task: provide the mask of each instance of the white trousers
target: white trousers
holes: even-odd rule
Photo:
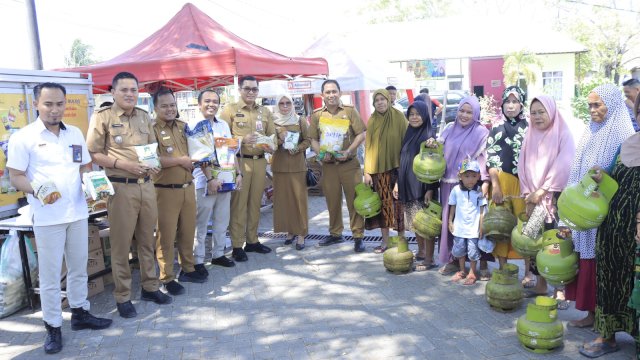
[[[226,232],[229,225],[230,215],[230,206],[231,192],[225,192],[207,196],[204,195],[204,188],[196,190],[197,215],[196,216],[196,231],[194,241],[194,256],[195,264],[203,264],[206,259],[224,256],[224,252],[226,237]],[[206,241],[208,224],[212,219],[213,229],[212,244]]]
[[[67,269],[67,283],[66,290],[69,303],[71,308],[83,308],[88,311],[91,304],[87,300],[88,223],[87,218],[73,222],[55,225],[33,227],[37,242],[40,288],[40,296],[43,315],[43,320],[53,327],[58,327],[62,326],[61,293],[61,269],[64,255]]]

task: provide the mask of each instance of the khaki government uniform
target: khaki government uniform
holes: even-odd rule
[[[129,301],[131,293],[131,273],[129,265],[129,254],[133,236],[136,240],[142,287],[147,291],[156,291],[159,287],[155,266],[155,242],[154,231],[157,221],[157,211],[156,194],[151,178],[130,173],[120,168],[105,168],[108,178],[130,179],[128,183],[112,181],[115,194],[109,198],[107,207],[110,225],[110,237],[113,275],[115,287],[114,296],[118,303]],[[156,141],[148,113],[136,107],[130,116],[125,115],[124,110],[115,105],[99,109],[92,117],[87,134],[87,147],[91,153],[102,153],[116,159],[139,161],[133,145],[147,145]]]
[[[158,219],[157,242],[157,258],[160,271],[160,279],[164,284],[176,279],[173,269],[174,257],[174,241],[178,250],[178,260],[183,271],[187,273],[195,271],[194,264],[193,247],[196,223],[196,200],[192,173],[181,166],[174,166],[167,168],[163,168],[158,175],[154,177],[157,197]],[[161,157],[177,157],[189,156],[186,137],[184,133],[185,123],[177,120],[169,122],[158,121],[152,126],[158,143],[158,152]]]
[[[271,167],[273,174],[273,188],[274,192],[273,205],[273,218],[274,232],[287,232],[291,234],[306,236],[308,232],[308,190],[306,184],[306,173],[307,169],[305,157],[305,150],[311,145],[306,120],[302,119],[299,124],[284,126],[275,125],[278,131],[288,131],[300,133],[298,144],[298,153],[292,154],[280,144],[273,155]]]
[[[330,219],[330,227],[329,231],[332,236],[341,236],[344,228],[342,217],[342,195],[344,191],[350,218],[350,227],[354,238],[364,237],[364,220],[362,216],[356,213],[354,206],[355,192],[355,186],[362,182],[362,171],[356,155],[352,154],[349,160],[341,162],[336,160],[330,163],[322,162],[322,169],[321,186],[325,196]],[[339,105],[337,114],[331,114],[325,106],[314,111],[311,117],[309,133],[310,138],[320,142],[321,132],[319,126],[319,118],[340,119],[349,119],[350,123],[349,130],[343,142],[342,150],[346,150],[352,143],[355,137],[367,130],[365,125],[356,109],[349,105]]]
[[[265,184],[267,162],[264,156],[264,151],[260,148],[242,143],[241,149],[242,163],[242,185],[241,190],[233,192],[231,196],[231,209],[230,232],[233,248],[241,248],[244,242],[251,244],[259,242],[257,233],[260,215],[260,210]],[[253,133],[270,136],[276,133],[271,112],[268,108],[254,104],[250,106],[240,100],[236,103],[231,103],[226,105],[220,117],[227,122],[234,138],[240,138]]]

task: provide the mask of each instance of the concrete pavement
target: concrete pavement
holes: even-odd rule
[[[268,234],[260,240],[275,250],[267,255],[249,253],[249,261],[232,268],[208,267],[211,274],[208,282],[201,284],[184,283],[188,294],[175,297],[173,304],[162,306],[140,300],[139,275],[135,273],[133,302],[138,312],[138,318],[124,320],[118,316],[109,285],[103,293],[91,298],[92,313],[115,319],[112,328],[99,331],[70,331],[70,310],[64,310],[63,340],[64,348],[60,354],[45,356],[42,347],[44,332],[40,312],[22,311],[0,321],[0,359],[7,359],[342,359],[585,359],[577,352],[581,343],[597,336],[591,330],[565,327],[564,347],[549,355],[532,354],[520,347],[515,331],[516,318],[525,313],[525,306],[512,313],[498,313],[489,308],[484,298],[485,282],[469,288],[453,284],[435,271],[395,275],[385,272],[381,256],[370,251],[377,243],[367,242],[367,253],[354,254],[352,241],[324,248],[316,247],[317,240],[308,240],[306,249],[299,251],[282,244],[283,239]],[[309,197],[310,234],[326,234],[329,219],[323,197]],[[603,358],[608,359],[631,359],[635,352],[633,341],[627,334],[617,337],[622,350]],[[564,323],[584,315],[572,308],[558,313]],[[262,213],[260,232],[271,231],[271,210]],[[375,230],[366,235],[379,235]]]

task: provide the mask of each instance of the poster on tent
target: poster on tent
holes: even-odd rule
[[[27,99],[23,93],[11,93],[9,89],[6,93],[0,89],[0,149],[0,211],[9,210],[4,207],[11,205],[15,206],[19,198],[25,195],[20,192],[16,192],[10,185],[8,174],[6,170],[8,142],[12,133],[25,126],[28,122],[28,114]]]
[[[443,60],[418,60],[414,61],[402,62],[401,67],[410,73],[414,75],[415,80],[438,80],[445,79],[446,73],[446,60],[442,59]]]
[[[67,101],[63,119],[64,123],[78,127],[86,138],[89,123],[88,114],[89,99],[86,93],[84,94],[67,94],[66,99]]]

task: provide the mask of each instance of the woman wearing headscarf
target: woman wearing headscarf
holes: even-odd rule
[[[638,329],[638,319],[636,311],[627,305],[634,287],[634,276],[635,249],[640,240],[640,133],[634,133],[621,144],[619,155],[614,157],[614,166],[607,170],[620,187],[610,202],[610,211],[598,229],[595,245],[596,279],[596,300],[594,329],[599,333],[599,337],[592,341],[583,345],[579,352],[589,357],[597,357],[619,349],[615,339],[615,333],[620,331],[630,333],[636,340],[636,355],[640,354],[640,339]],[[604,89],[596,89],[606,110],[605,122],[615,121],[616,117],[625,118],[621,113],[627,113],[617,89],[606,86]],[[596,97],[590,98],[589,103],[591,110],[596,112],[601,102]],[[640,125],[640,96],[635,103],[636,122]],[[618,137],[624,137],[629,129],[621,123],[625,120],[619,120],[615,122],[624,130]],[[597,182],[601,181],[603,169],[596,167],[597,174],[593,177]]]
[[[409,125],[403,140],[400,155],[400,166],[398,172],[398,179],[393,191],[394,198],[399,200],[404,210],[405,228],[412,229],[414,216],[432,199],[434,191],[438,188],[438,183],[432,184],[426,184],[418,181],[413,171],[413,161],[415,156],[420,153],[422,143],[435,135],[431,125],[429,106],[425,101],[415,101],[407,110]],[[436,266],[433,261],[434,249],[434,239],[426,239],[417,234],[416,238],[418,245],[418,252],[415,259],[423,262],[414,269],[418,271],[430,270]]]
[[[393,227],[402,235],[404,231],[404,225],[403,212],[398,201],[394,200],[392,192],[398,177],[398,169],[400,165],[400,153],[403,139],[407,129],[407,121],[403,113],[390,105],[390,96],[387,90],[381,89],[375,92],[373,98],[374,112],[368,120],[365,145],[364,181],[366,185],[372,186],[382,200],[382,208],[380,214],[370,218],[365,219],[365,228],[369,230],[381,228],[382,244],[373,250],[377,253],[385,252],[389,235],[389,228]]]
[[[290,95],[279,95],[277,99],[277,104],[273,116],[279,140],[278,149],[274,152],[271,167],[273,174],[273,183],[274,197],[273,202],[274,232],[287,232],[287,238],[284,245],[290,245],[296,237],[296,250],[302,250],[305,246],[305,237],[308,233],[308,199],[306,181],[306,168],[305,151],[310,145],[310,141],[306,121],[299,118],[295,112],[293,100]]]
[[[447,204],[451,191],[460,181],[458,175],[458,165],[467,157],[478,161],[480,166],[482,186],[482,193],[486,198],[488,191],[488,181],[489,177],[487,172],[485,148],[487,138],[489,131],[480,122],[480,105],[476,96],[469,96],[462,99],[459,104],[455,122],[450,123],[442,132],[437,141],[443,144],[446,167],[444,176],[440,182],[440,198],[442,204]],[[448,225],[449,213],[449,206],[443,206],[442,213],[442,225],[438,253],[438,261],[442,266],[438,272],[443,275],[448,275],[462,269],[458,269],[457,261],[452,257],[451,251],[453,244],[453,236],[449,231]],[[433,147],[437,146],[435,139],[431,138],[427,142],[427,146]],[[487,280],[486,269],[481,267],[481,280]]]
[[[492,128],[487,139],[487,164],[491,181],[491,199],[496,204],[502,204],[506,199],[510,199],[513,214],[517,216],[525,211],[525,203],[520,197],[520,186],[518,178],[518,162],[522,143],[527,130],[527,122],[524,114],[525,94],[518,86],[510,86],[505,89],[502,96],[502,107],[503,121]],[[521,258],[519,254],[512,249],[510,242],[497,242],[493,254],[498,257],[500,268],[504,265],[508,258]],[[527,275],[522,283],[528,283]],[[524,266],[528,268],[528,263]]]
[[[554,204],[557,196],[566,186],[569,176],[569,165],[575,156],[575,145],[570,129],[557,108],[556,102],[551,96],[541,95],[531,100],[529,127],[523,142],[518,161],[518,171],[521,193],[525,198],[527,216],[532,214],[534,209],[537,205],[542,211],[537,211],[533,216],[541,215],[544,219],[539,219],[545,223],[545,227],[553,228],[555,220],[555,211]],[[547,284],[544,278],[540,277],[536,270],[533,266],[532,270],[537,277],[536,286],[529,291],[532,295],[547,295]],[[559,298],[559,305],[566,309],[568,305],[563,298]],[[557,294],[558,298],[563,294]]]

